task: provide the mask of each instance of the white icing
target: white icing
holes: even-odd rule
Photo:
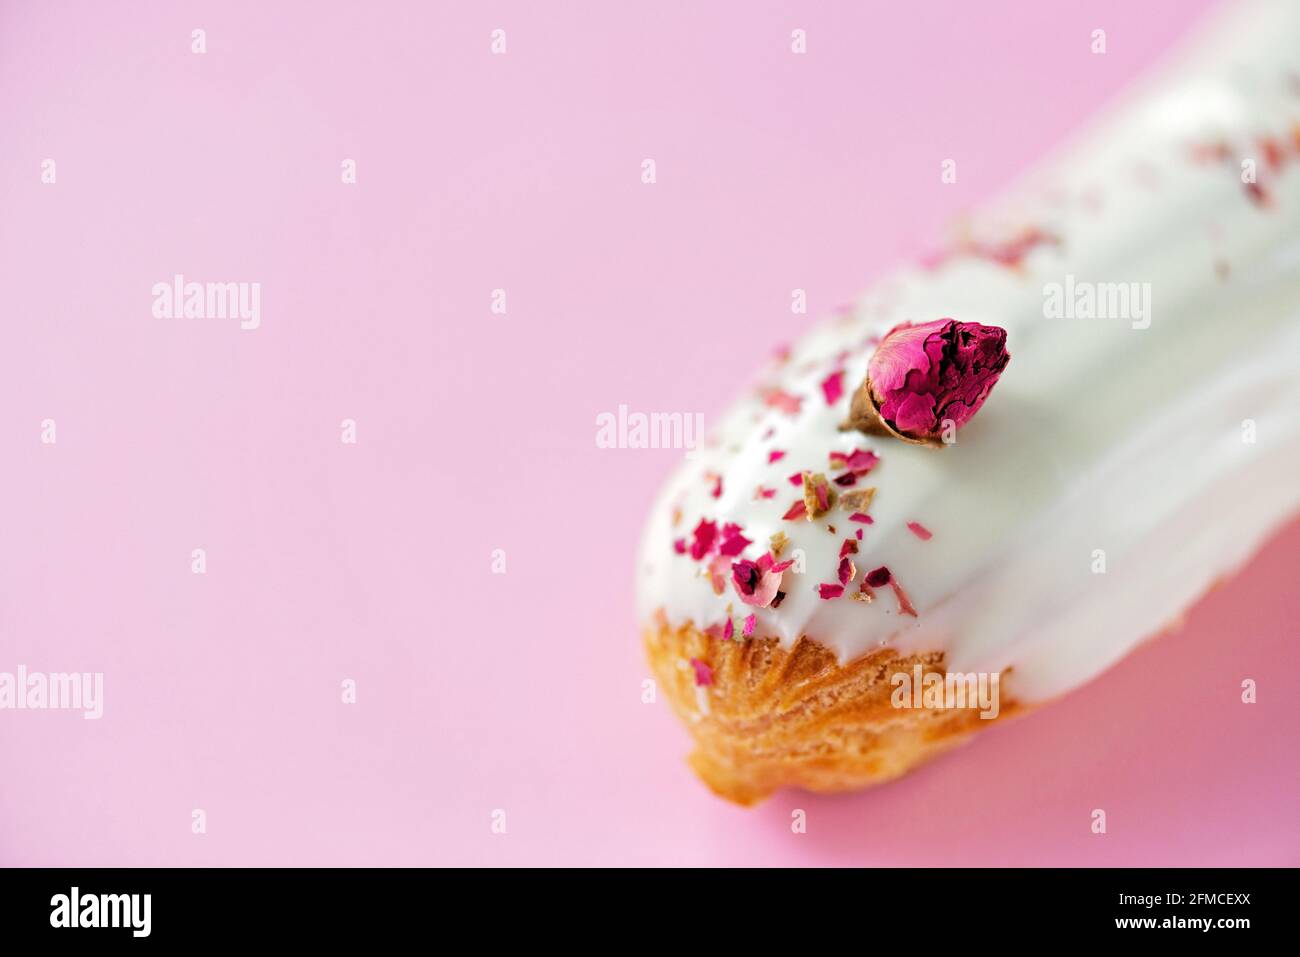
[[[758,382],[803,397],[797,417],[769,408],[752,391],[715,428],[716,443],[690,455],[660,494],[644,535],[638,575],[641,620],[662,609],[671,622],[707,625],[757,612],[759,636],[778,636],[787,646],[807,634],[847,661],[877,647],[944,652],[950,671],[1007,671],[1007,694],[1029,702],[1054,696],[1086,681],[1173,620],[1217,579],[1237,568],[1300,504],[1300,46],[1300,4],[1264,1],[1213,22],[1204,37],[1038,177],[971,227],[979,236],[1005,236],[1035,226],[1062,239],[1031,251],[1019,270],[974,257],[956,257],[935,269],[910,268],[875,287],[845,315],[817,326]],[[1005,327],[1012,360],[984,407],[949,448],[936,451],[838,430],[871,352],[869,341],[903,320],[929,321],[943,316]],[[818,598],[815,585],[835,582],[840,545],[857,528],[839,508],[813,522],[781,520],[800,492],[786,478],[800,469],[834,475],[827,453],[870,447],[882,460],[859,485],[878,488],[856,563],[859,575],[885,564],[907,591],[920,617],[903,617],[888,587],[871,604]],[[674,554],[673,541],[689,535],[701,517],[741,524],[755,559],[778,530],[791,539],[783,558],[802,548],[805,571],[786,571],[780,608],[752,610],[730,587],[719,597],[689,555]],[[1151,283],[1151,323],[1143,330],[1126,319],[1045,319],[1044,284],[1063,283],[1068,273],[1079,281]],[[1253,158],[1274,202],[1266,209],[1247,196],[1240,177],[1242,158]],[[844,397],[830,408],[819,385],[847,349]],[[1273,176],[1256,141],[1275,136],[1287,150],[1287,166]],[[1233,157],[1221,163],[1194,159],[1193,145],[1230,142]],[[724,491],[715,499],[706,473],[722,474]],[[1094,550],[1105,550],[1106,572],[1093,573]],[[907,528],[918,521],[934,534],[924,542]],[[759,485],[778,490],[773,499],[754,499]],[[1244,441],[1246,419],[1255,421],[1256,442]],[[787,452],[781,462],[767,463],[771,448]]]

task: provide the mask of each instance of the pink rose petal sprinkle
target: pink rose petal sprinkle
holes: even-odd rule
[[[821,383],[821,387],[828,405],[833,405],[843,396],[843,381],[844,371],[841,369],[831,374]]]
[[[814,486],[814,492],[817,502],[819,511],[824,512],[830,508],[830,489],[824,484],[819,484]]]
[[[855,450],[847,459],[847,467],[860,474],[870,471],[880,460],[878,455],[869,450]]]
[[[713,684],[713,675],[710,666],[706,663],[695,658],[690,658],[690,664],[694,670],[696,686],[709,686]]]
[[[849,517],[850,521],[866,524],[874,524],[874,521],[870,515],[860,512],[854,512]]]
[[[748,545],[752,544],[752,540],[745,538],[741,532],[739,524],[729,523],[723,526],[721,541],[718,547],[719,555],[735,557],[740,555]]]
[[[932,533],[918,522],[913,521],[908,523],[907,527],[919,538],[924,541],[929,541],[932,537]]]
[[[718,531],[716,523],[702,518],[699,523],[693,531],[694,539],[690,546],[690,556],[697,561],[701,560],[713,550]]]
[[[788,482],[792,485],[802,487],[803,483],[803,472],[796,472],[788,477]]]
[[[727,556],[717,555],[709,562],[708,571],[712,587],[715,594],[720,596],[725,593],[731,561]]]
[[[907,595],[900,584],[895,580],[891,579],[890,583],[899,604],[900,613],[916,618],[919,617],[917,611],[912,605]]]
[[[768,457],[768,463],[771,464],[781,460],[787,454],[783,451],[779,450],[770,450]]]
[[[893,590],[899,605],[899,613],[913,617],[919,617],[916,610],[901,585],[896,581],[887,567],[881,566],[867,574],[862,581],[864,585],[874,588],[889,584]]]
[[[744,536],[739,525],[734,523],[726,523],[720,531],[716,522],[702,518],[692,533],[693,539],[688,548],[683,538],[674,543],[674,548],[680,553],[686,548],[694,560],[701,561],[713,555],[733,557],[740,555],[752,541]]]
[[[854,564],[851,559],[846,556],[842,558],[839,563],[837,576],[841,586],[846,586],[853,580],[856,575],[856,569]]]
[[[830,600],[840,597],[844,591],[844,586],[837,584],[818,584],[817,589],[820,598],[824,600]]]
[[[864,579],[865,584],[874,588],[883,586],[889,583],[892,579],[892,575],[887,566],[881,566],[867,573]]]
[[[806,515],[806,503],[801,499],[794,503],[790,508],[783,516],[783,520],[796,520],[802,518]]]
[[[753,636],[756,626],[756,614],[751,613],[744,619],[743,630],[743,636],[747,638]]]
[[[773,387],[762,390],[760,394],[763,401],[767,406],[790,415],[799,415],[801,408],[802,398],[788,393],[779,388]]]
[[[770,552],[763,555],[756,561],[742,560],[732,564],[732,580],[734,588],[743,603],[755,607],[769,607],[779,592],[783,571],[790,566],[791,562],[776,564]]]
[[[872,470],[879,461],[879,456],[872,451],[859,449],[847,454],[836,451],[829,452],[829,459],[832,468],[845,468],[860,476]]]

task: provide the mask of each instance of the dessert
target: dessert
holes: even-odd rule
[[[638,610],[653,674],[695,738],[694,769],[715,792],[748,805],[787,785],[834,792],[887,780],[973,733],[1078,687],[1166,628],[1212,584],[1241,566],[1300,503],[1300,68],[1300,5],[1263,0],[1220,14],[1178,57],[1019,189],[974,220],[941,253],[897,273],[783,350],[669,480],[650,513],[637,562]],[[902,411],[897,380],[870,392],[868,370],[883,340],[905,323],[934,330],[949,321],[1005,331],[1006,362],[973,418]],[[997,718],[970,707],[904,707],[903,681],[931,675],[940,684],[954,676],[1000,676]]]

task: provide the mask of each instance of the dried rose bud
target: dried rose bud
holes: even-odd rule
[[[916,444],[938,447],[947,419],[958,430],[977,413],[1010,359],[1006,349],[1006,331],[1000,327],[942,319],[918,325],[904,323],[887,332],[869,362],[867,378],[855,393],[847,426],[871,434],[886,434]]]

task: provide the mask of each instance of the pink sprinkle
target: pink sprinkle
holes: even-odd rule
[[[695,674],[695,682],[697,686],[709,686],[713,684],[713,674],[710,665],[695,658],[691,658],[690,663],[694,670]]]
[[[869,572],[865,577],[864,582],[871,587],[881,587],[889,583],[892,579],[892,575],[889,569],[885,566],[881,566]]]
[[[779,450],[770,450],[768,458],[768,464],[774,463],[782,459],[787,454],[783,451]]]
[[[1267,207],[1272,205],[1272,196],[1262,185],[1257,182],[1245,183],[1245,189],[1250,199],[1258,205],[1262,207]]]
[[[783,516],[783,520],[795,520],[806,516],[806,504],[802,499],[797,501]]]
[[[721,474],[713,475],[714,483],[711,493],[712,497],[716,499],[721,497],[723,489],[723,479]]]
[[[844,586],[837,584],[819,584],[817,587],[818,593],[821,599],[826,600],[834,599],[839,597],[843,594]]]
[[[752,636],[756,627],[756,614],[752,613],[745,618],[743,628],[743,636],[748,638]]]
[[[856,450],[847,458],[846,466],[858,474],[862,474],[871,470],[879,461],[879,456],[869,450]]]
[[[847,469],[846,473],[835,480],[843,485],[852,485],[860,477],[871,471],[879,461],[879,456],[869,450],[859,450],[847,454],[836,451],[829,452],[829,458],[831,469]]]
[[[757,561],[743,560],[732,564],[732,578],[735,589],[742,602],[748,605],[759,607],[769,607],[779,594],[783,571],[792,563],[775,564],[770,551],[759,557]]]
[[[856,569],[851,559],[846,556],[840,559],[837,576],[841,586],[845,586],[852,581],[856,574]]]
[[[674,549],[677,554],[685,554],[687,549],[685,538],[680,538],[675,540],[673,544]]]
[[[820,383],[827,403],[831,406],[843,396],[843,370],[837,370]]]
[[[776,495],[776,489],[768,488],[760,486],[756,489],[755,498],[770,499]]]
[[[848,517],[850,521],[866,524],[874,524],[874,521],[871,516],[865,513],[855,512]]]
[[[724,639],[731,639],[734,634],[734,624],[732,619],[728,618],[725,623],[723,633]]]
[[[825,484],[818,484],[814,489],[818,505],[819,511],[826,511],[830,508],[829,489]]]
[[[856,529],[856,536],[858,540],[863,540],[863,529]]]
[[[718,550],[719,554],[725,556],[739,556],[752,541],[744,537],[741,533],[739,525],[730,523],[723,526],[722,540]]]
[[[803,472],[797,472],[788,477],[788,482],[792,485],[802,487],[803,483]]]
[[[779,388],[768,388],[761,392],[762,399],[766,405],[791,415],[798,415],[801,409],[802,398],[790,394]]]
[[[715,555],[710,562],[707,569],[715,595],[721,595],[725,593],[728,575],[732,563],[726,555]]]
[[[834,478],[834,482],[841,487],[850,487],[856,484],[858,476],[856,472],[848,471]]]
[[[929,541],[932,537],[932,533],[921,524],[913,521],[908,523],[908,528],[919,538],[924,541]]]
[[[900,613],[916,618],[919,617],[917,611],[912,605],[907,595],[900,584],[895,580],[891,580],[891,585],[899,605]]]
[[[867,449],[859,449],[849,456],[849,468],[858,473],[869,472],[876,467],[876,463],[880,462],[880,456],[875,454],[875,452]]]
[[[693,531],[694,539],[690,547],[691,557],[697,561],[702,559],[713,550],[717,533],[717,527],[715,522],[702,519]]]

